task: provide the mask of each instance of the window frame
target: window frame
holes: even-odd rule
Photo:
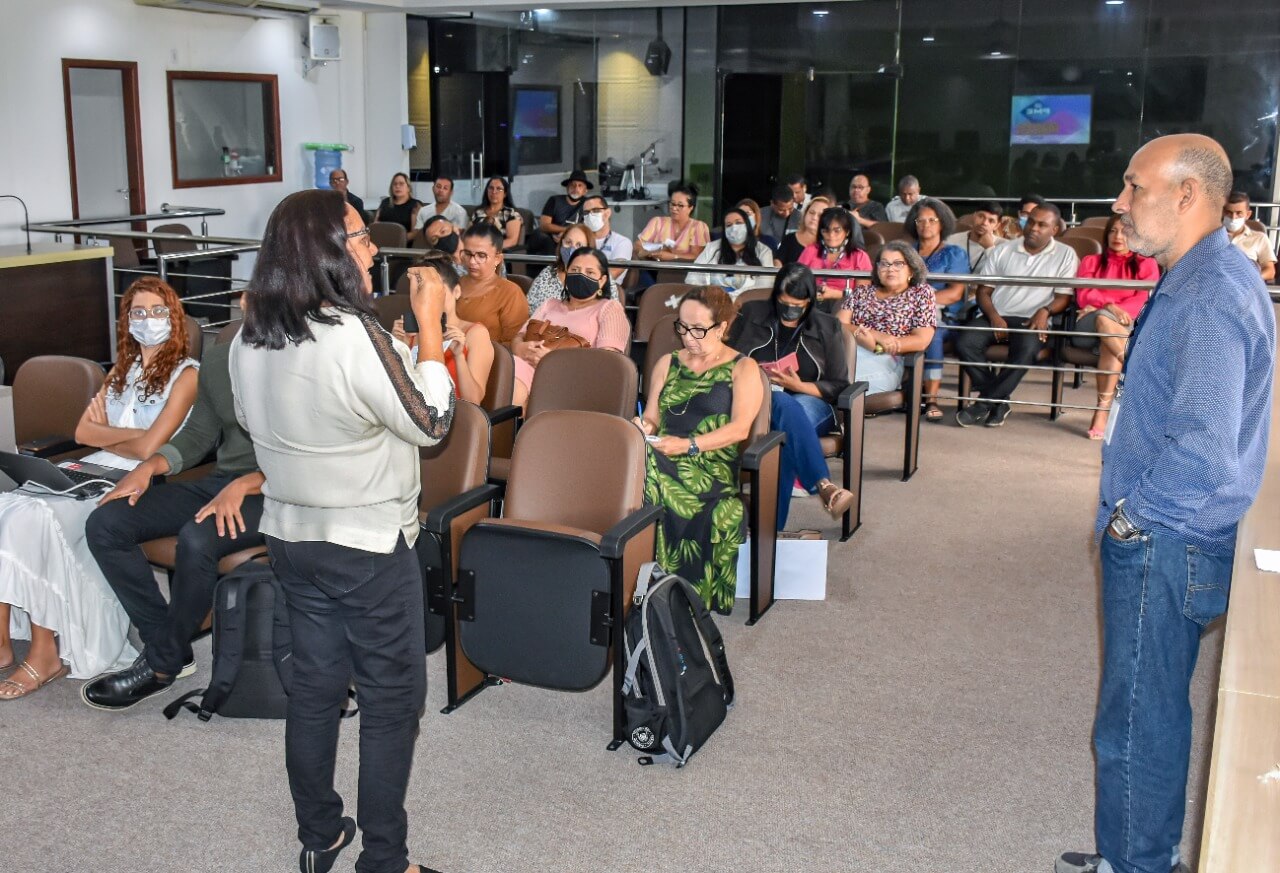
[[[166,76],[166,88],[169,116],[168,120],[172,184],[174,189],[283,182],[283,152],[280,131],[279,82],[276,74],[264,74],[177,70],[168,70]],[[198,178],[181,178],[179,174],[176,140],[174,89],[174,82],[191,80],[254,83],[265,86],[265,95],[269,103],[264,119],[267,135],[274,151],[274,172],[265,175]]]

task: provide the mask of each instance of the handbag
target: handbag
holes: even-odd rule
[[[554,350],[566,348],[590,348],[592,344],[582,337],[573,333],[566,328],[541,319],[530,319],[525,328],[524,335],[524,341],[528,343],[536,342],[541,343],[549,350]]]

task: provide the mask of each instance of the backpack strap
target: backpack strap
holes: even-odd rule
[[[248,593],[254,585],[268,582],[268,576],[234,573],[219,580],[215,589],[214,624],[217,629],[218,649],[208,687],[188,693],[165,708],[164,715],[171,720],[182,708],[194,713],[202,721],[208,721],[226,699],[235,683],[242,662],[247,619]],[[203,697],[198,707],[190,700],[202,691]]]
[[[714,663],[714,667],[721,680],[724,691],[724,699],[727,706],[732,707],[735,696],[734,683],[728,663],[723,637],[718,627],[712,618],[705,602],[690,583],[682,579],[677,587],[681,591],[693,614],[698,631],[704,638]]]

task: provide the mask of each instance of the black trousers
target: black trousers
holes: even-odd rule
[[[340,834],[343,801],[333,786],[341,707],[354,677],[360,713],[360,748],[357,821],[363,832],[363,850],[355,866],[357,873],[401,873],[408,867],[406,793],[426,690],[426,674],[422,577],[414,554],[401,535],[392,554],[383,555],[324,542],[289,542],[267,537],[274,570],[285,592],[292,628],[294,671],[286,719],[286,765],[303,849],[328,849]]]
[[[245,497],[241,511],[248,531],[234,538],[218,536],[214,517],[197,524],[193,516],[237,476],[215,474],[195,481],[153,486],[131,507],[127,500],[117,500],[100,507],[89,516],[86,529],[87,544],[107,580],[142,637],[146,661],[157,672],[175,676],[192,657],[190,641],[212,608],[218,561],[227,554],[264,543],[258,531],[263,508],[262,495]],[[162,595],[141,545],[148,540],[175,535],[179,538],[169,602]]]
[[[954,331],[956,355],[964,365],[981,399],[1007,400],[1028,371],[1022,369],[984,366],[986,349],[995,343],[994,334],[984,331]],[[1033,364],[1044,345],[1036,334],[1022,333],[1008,333],[1009,351],[1007,364]],[[1025,329],[1030,319],[1014,316],[1003,316],[1009,328]],[[985,316],[980,315],[966,323],[974,326],[991,327],[990,323]]]

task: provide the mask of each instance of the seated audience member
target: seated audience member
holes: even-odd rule
[[[871,271],[872,265],[864,246],[861,230],[848,211],[838,207],[823,209],[820,216],[818,240],[801,253],[796,262],[816,271],[825,269]],[[850,293],[855,283],[868,281],[848,278],[820,277],[817,281],[819,292],[819,309],[832,315],[838,310],[840,301]]]
[[[1269,238],[1266,233],[1248,227],[1247,222],[1253,215],[1248,195],[1242,191],[1233,191],[1229,196],[1223,212],[1223,223],[1232,244],[1243,252],[1257,267],[1264,281],[1272,284],[1276,278],[1276,256]]]
[[[1016,366],[997,368],[984,366],[986,349],[995,342],[1009,342],[1008,365],[1028,365],[1034,363],[1047,338],[1046,334],[1006,332],[1006,328],[1042,331],[1048,329],[1050,317],[1066,310],[1072,295],[1071,289],[1006,284],[998,286],[980,285],[977,292],[978,311],[967,323],[982,327],[993,327],[995,331],[961,331],[955,341],[957,355],[967,368],[980,399],[957,412],[957,423],[964,427],[985,423],[989,428],[1002,425],[1010,413],[1008,399],[1027,371]],[[984,276],[1075,277],[1079,264],[1078,256],[1072,248],[1053,239],[1062,216],[1055,205],[1047,203],[1034,209],[1020,239],[1008,241],[997,246],[983,262],[977,274]]]
[[[771,238],[781,243],[786,237],[799,229],[802,212],[796,209],[787,185],[777,185],[772,192],[770,205],[763,213],[759,234],[761,238]]]
[[[717,264],[774,267],[773,252],[765,245],[757,241],[746,210],[733,208],[726,211],[723,221],[723,238],[711,241],[695,261],[695,264]],[[724,288],[734,298],[749,288],[768,288],[772,286],[772,276],[723,273],[691,272],[685,276],[685,283],[697,285],[717,285]]]
[[[458,276],[464,275],[467,271],[465,266],[462,262],[461,249],[461,241],[459,229],[441,215],[431,217],[423,226],[421,233],[427,245],[428,251],[436,251],[448,256],[452,262],[455,272]]]
[[[22,697],[65,675],[87,680],[107,670],[123,669],[138,655],[128,640],[129,619],[89,551],[85,536],[86,521],[96,506],[95,501],[53,494],[35,485],[0,494],[0,670],[14,667],[13,639],[31,639],[26,658],[0,685],[0,701]],[[185,314],[175,290],[156,277],[144,277],[131,284],[121,300],[117,331],[117,358],[103,386],[80,418],[74,437],[79,444],[102,448],[81,460],[128,471],[167,442],[186,419],[197,394],[197,363],[187,356],[188,339]]]
[[[889,220],[884,205],[870,199],[871,185],[868,175],[859,173],[854,175],[850,183],[849,194],[849,201],[846,207],[861,227],[868,228],[877,222]]]
[[[1045,204],[1045,200],[1042,196],[1032,193],[1028,193],[1023,195],[1018,204],[1018,209],[1016,217],[1019,229],[1025,228],[1032,212],[1037,208]]]
[[[760,239],[760,231],[762,223],[761,218],[761,211],[758,203],[754,200],[750,198],[744,198],[735,204],[735,208],[741,210],[747,215],[749,224],[753,233]]]
[[[799,229],[783,238],[777,253],[777,260],[779,264],[797,263],[806,249],[819,243],[821,238],[819,234],[820,222],[823,212],[832,205],[832,201],[825,197],[819,196],[812,199],[802,214]]]
[[[445,345],[443,357],[459,398],[477,405],[483,402],[494,355],[490,333],[483,324],[460,319],[457,314],[457,301],[461,291],[458,279],[451,260],[442,253],[430,253],[414,264],[438,273],[445,287],[444,304],[445,323],[442,332]],[[418,362],[418,333],[406,333],[402,316],[393,325],[392,334],[411,348],[413,361]]]
[[[468,222],[465,210],[451,200],[454,187],[453,181],[449,176],[437,175],[433,184],[434,204],[419,209],[414,228],[409,234],[410,241],[414,240],[418,233],[422,231],[427,222],[438,217],[445,219],[456,228],[465,227]]]
[[[499,231],[489,223],[475,223],[464,233],[461,243],[462,261],[468,271],[459,279],[461,294],[455,306],[460,319],[483,324],[497,343],[508,343],[529,317],[527,300],[521,288],[498,274],[503,262],[502,244],[503,239]]]
[[[927,281],[927,269],[919,253],[907,241],[895,240],[884,245],[873,268],[871,285],[858,285],[842,304],[838,318],[852,334],[857,344],[857,378],[868,383],[868,394],[896,390],[902,382],[904,364],[901,355],[927,349],[933,337],[937,321],[937,305],[933,290]]]
[[[541,320],[555,326],[566,328],[594,348],[603,348],[621,352],[626,350],[631,328],[622,305],[614,296],[607,258],[597,249],[586,247],[575,250],[569,257],[562,296],[544,301],[531,315],[531,320]],[[526,341],[527,322],[517,334],[511,344],[515,362],[515,381],[513,402],[523,407],[528,397],[536,368],[543,357],[553,350],[540,341]]]
[[[763,400],[763,386],[756,363],[724,343],[735,316],[735,305],[727,293],[714,285],[688,291],[679,305],[675,327],[683,348],[658,362],[646,380],[648,400],[642,416],[635,421],[646,435],[659,437],[648,445],[645,502],[665,508],[657,534],[656,559],[664,568],[692,583],[710,608],[729,615],[735,599],[738,551],[746,536],[745,513],[739,494],[740,443],[748,437]]]
[[[1023,224],[1021,218],[1009,215],[1005,215],[1000,218],[998,225],[998,235],[1002,241],[1021,239],[1023,234]]]
[[[416,227],[417,217],[423,204],[413,197],[408,176],[403,173],[395,173],[392,178],[388,197],[383,198],[374,216],[374,222],[386,222],[399,224],[405,228],[407,234],[412,233]]]
[[[574,224],[581,223],[583,218],[583,199],[594,186],[581,169],[576,169],[560,184],[566,189],[566,193],[549,197],[545,203],[539,218],[538,230],[531,236],[528,248],[531,254],[553,254],[566,228]]]
[[[1087,334],[1108,334],[1103,338],[1089,336],[1071,337],[1072,344],[1080,348],[1089,349],[1099,356],[1098,370],[1118,371],[1123,363],[1129,332],[1150,295],[1146,290],[1079,288],[1075,291],[1078,314],[1075,330]],[[1111,215],[1105,229],[1106,244],[1101,254],[1086,255],[1080,262],[1076,277],[1089,278],[1153,281],[1159,280],[1159,268],[1154,259],[1133,252],[1128,248],[1126,235],[1119,215]],[[1097,407],[1088,434],[1089,439],[1102,440],[1119,375],[1097,373]]]
[[[364,220],[364,205],[363,200],[349,191],[349,178],[345,170],[339,168],[330,172],[329,181],[331,189],[339,191],[343,195],[346,202],[353,206]]]
[[[791,193],[792,200],[796,208],[803,209],[808,203],[811,198],[808,192],[807,180],[801,174],[793,174],[787,178],[786,183]]]
[[[945,203],[930,197],[922,197],[912,208],[904,224],[904,229],[908,237],[913,240],[929,274],[963,274],[969,271],[968,257],[963,249],[945,242],[954,232],[956,221],[953,213]],[[967,305],[965,283],[930,281],[938,307],[938,322],[932,339],[926,350],[926,359],[940,361],[943,357],[943,344],[948,332],[946,326],[963,322]],[[940,364],[925,364],[923,383],[926,421],[940,422],[944,416],[936,401],[944,367]]]
[[[817,308],[818,286],[811,271],[801,264],[785,265],[776,276],[770,300],[745,303],[733,331],[731,345],[760,363],[772,382],[771,428],[788,434],[782,447],[777,515],[777,529],[785,528],[792,494],[790,485],[794,480],[808,493],[816,495],[833,518],[839,518],[853,501],[854,494],[834,484],[818,438],[838,429],[834,404],[849,382],[847,360],[839,320]]]
[[[967,271],[975,274],[984,259],[995,246],[1003,240],[1000,234],[1000,223],[1003,213],[998,203],[992,201],[977,203],[971,216],[971,225],[969,230],[961,230],[945,237],[945,242],[963,249],[967,256]]]
[[[190,641],[213,606],[219,561],[229,553],[264,544],[259,528],[263,507],[263,476],[258,469],[252,442],[235,417],[228,362],[230,343],[207,346],[202,359],[196,401],[185,424],[173,438],[121,480],[88,519],[86,538],[90,551],[145,645],[141,654],[126,670],[104,674],[81,688],[82,700],[96,708],[119,712],[165,690],[195,667]],[[175,570],[166,602],[141,544],[169,535],[178,537]],[[174,475],[198,466],[216,449],[216,462],[213,473],[193,481],[152,485],[154,476]]]
[[[904,221],[911,207],[921,197],[921,187],[918,179],[912,175],[906,175],[900,179],[897,188],[897,195],[886,205],[885,210],[888,220],[894,222],[900,222]]]
[[[624,235],[613,231],[611,225],[613,213],[606,200],[602,195],[589,195],[582,200],[582,222],[593,235],[594,239],[593,245],[601,251],[611,263],[632,259],[633,247],[632,241]],[[623,281],[628,270],[624,267],[611,266],[611,275],[615,284]]]
[[[563,298],[565,291],[565,281],[567,266],[570,258],[577,249],[596,247],[595,235],[583,224],[572,224],[562,233],[558,247],[556,263],[545,266],[533,280],[526,297],[530,313],[536,312],[539,306],[547,300]]]
[[[505,251],[519,245],[524,219],[516,209],[510,193],[510,185],[502,176],[492,176],[486,183],[484,203],[472,213],[472,223],[485,223],[495,228],[502,240],[501,250]]]
[[[696,206],[697,190],[693,185],[680,185],[672,188],[668,204],[670,216],[656,216],[650,220],[636,240],[635,255],[637,259],[648,259],[664,261],[681,260],[694,261],[710,241],[710,232],[706,223],[692,216]]]

